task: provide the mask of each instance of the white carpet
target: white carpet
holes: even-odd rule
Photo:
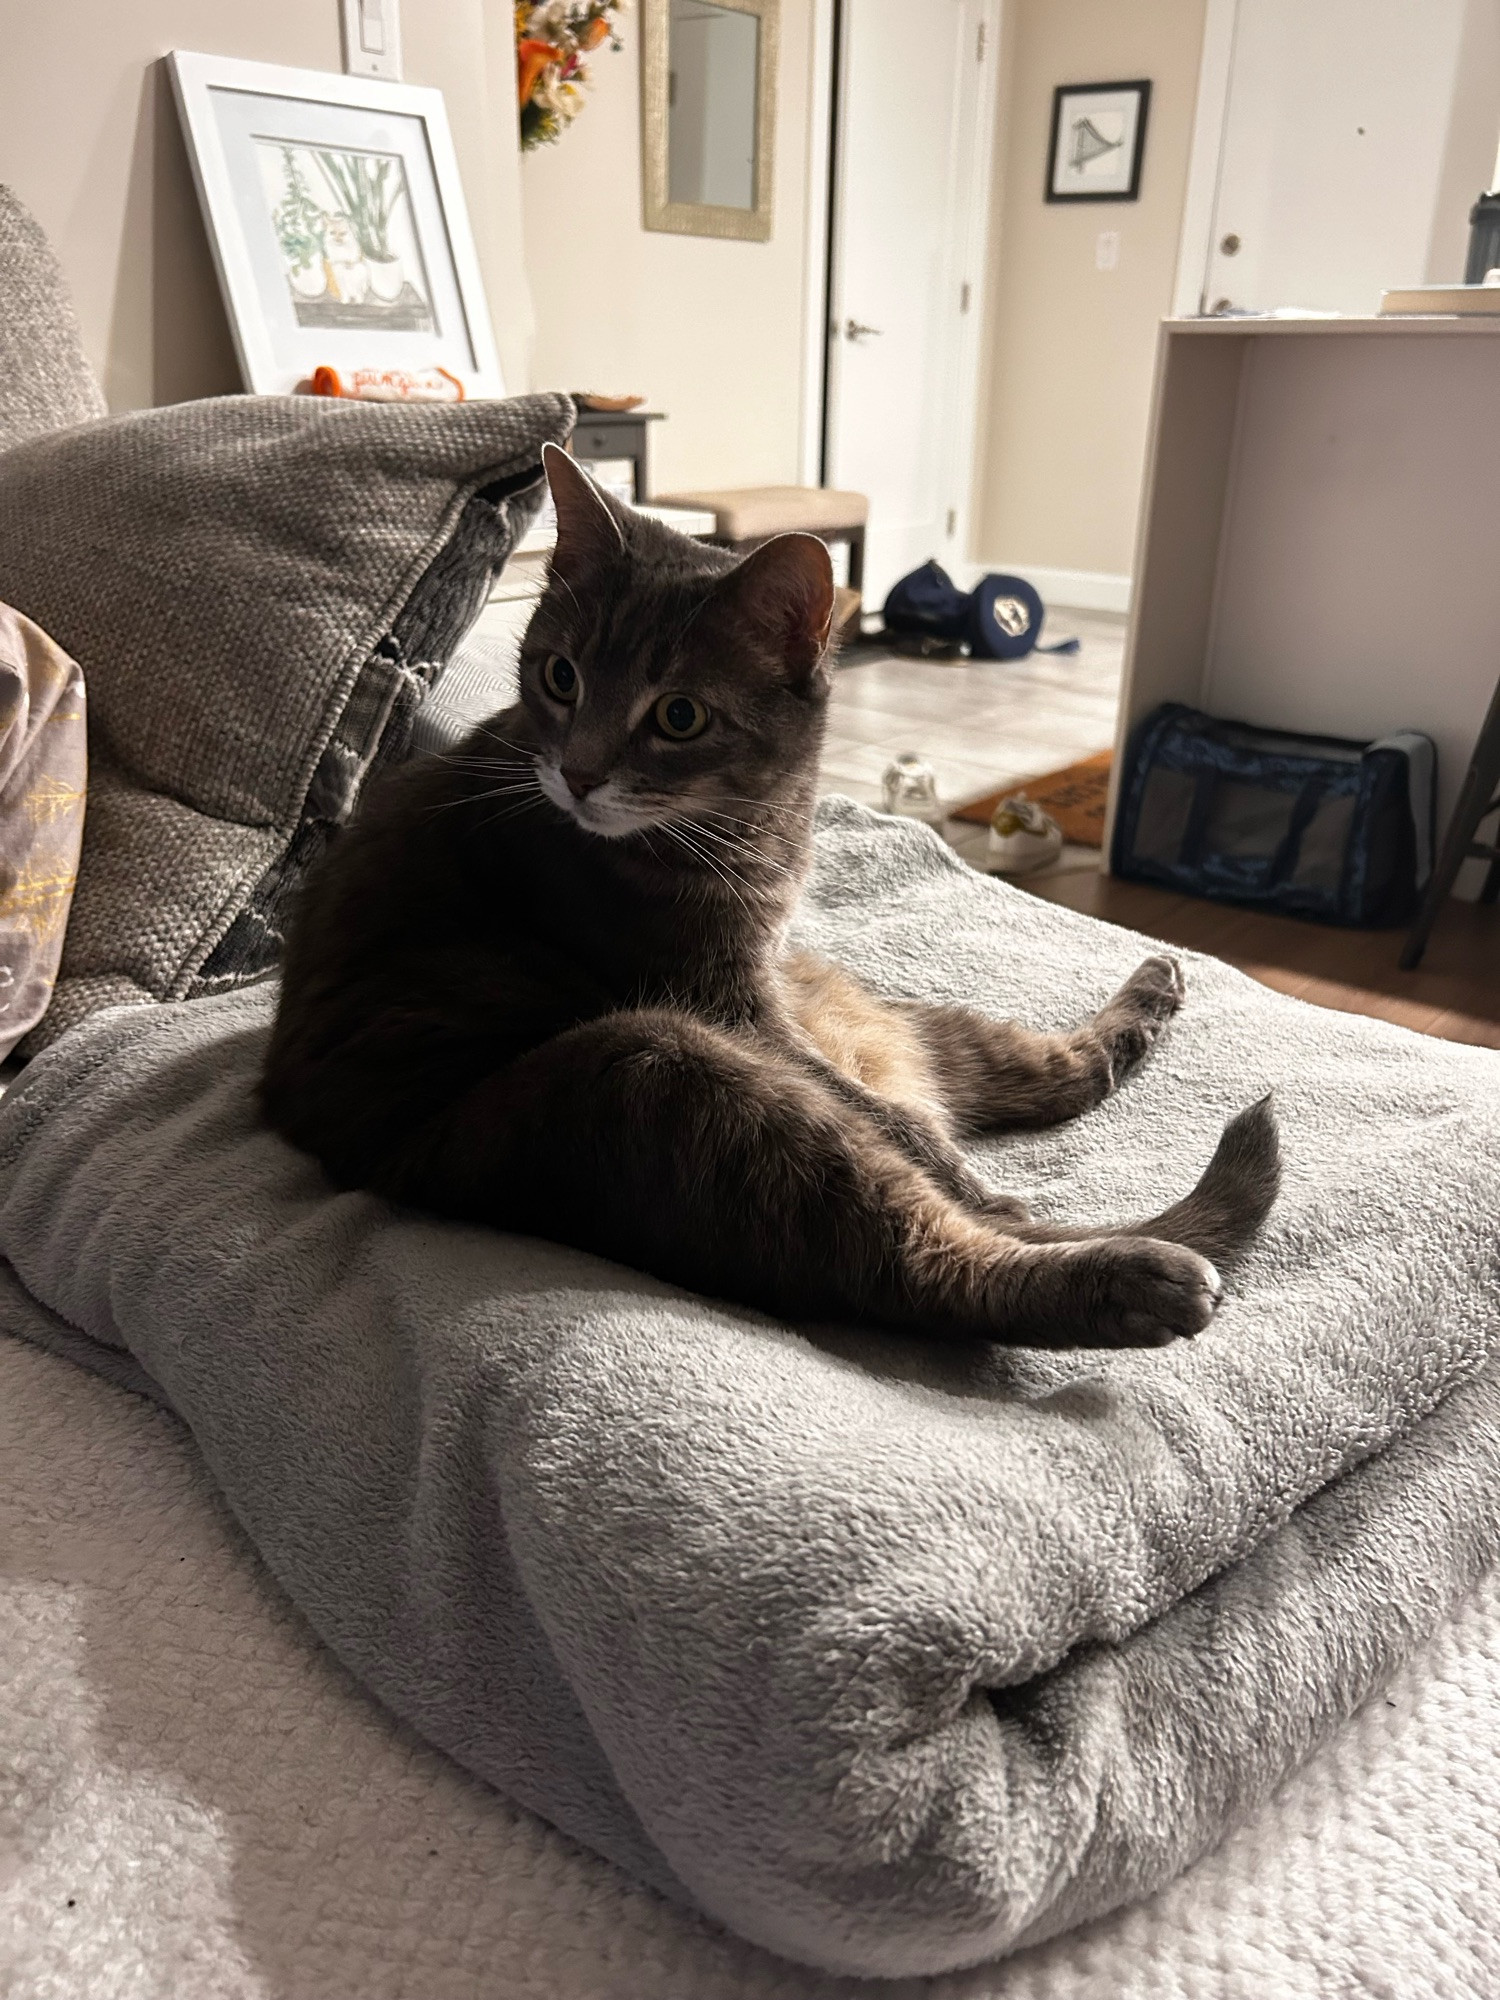
[[[67,1364],[0,1337],[0,1990],[8,2000],[607,2000],[822,2000],[852,1994],[973,2000],[1491,2000],[1500,1993],[1500,1582],[1495,1581],[1257,1817],[1178,1883],[1137,1908],[996,1966],[929,1981],[869,1986],[791,1968],[668,1906],[461,1773],[379,1711],[301,1625],[228,1517],[175,1421]]]

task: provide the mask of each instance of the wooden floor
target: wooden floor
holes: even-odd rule
[[[1040,895],[1168,942],[1219,956],[1276,989],[1329,1008],[1379,1017],[1442,1038],[1500,1048],[1500,909],[1451,900],[1441,915],[1421,966],[1412,972],[1398,969],[1402,932],[1343,930],[1216,904],[1102,876],[1093,868],[1075,868],[1022,883]]]
[[[1082,641],[1078,656],[1034,656],[1021,662],[930,663],[905,660],[872,648],[854,653],[835,679],[823,786],[878,804],[880,773],[893,754],[911,748],[931,758],[944,799],[955,805],[1000,785],[1064,765],[1112,743],[1125,623],[1104,613],[1052,613],[1047,636],[1074,631]],[[1402,933],[1351,931],[1268,916],[1112,880],[1099,874],[1096,851],[1069,847],[1056,868],[1022,882],[1033,892],[1159,939],[1222,957],[1273,987],[1324,1006],[1381,1017],[1438,1037],[1500,1047],[1500,910],[1452,901],[1441,917],[1419,970],[1398,970]],[[944,831],[956,850],[975,867],[984,867],[985,829],[950,820]]]
[[[1077,655],[1035,655],[1016,661],[927,661],[899,657],[872,645],[853,650],[835,675],[822,768],[824,785],[871,804],[879,803],[881,774],[894,755],[912,749],[932,763],[942,798],[955,805],[1023,777],[1058,768],[1113,743],[1124,643],[1124,620],[1108,614],[1064,611],[1049,615],[1046,637],[1076,636],[1081,644]]]

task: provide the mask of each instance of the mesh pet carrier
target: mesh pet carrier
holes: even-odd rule
[[[1146,717],[1132,736],[1121,784],[1112,855],[1116,875],[1186,893],[1242,903],[1338,924],[1375,927],[1406,922],[1431,869],[1436,751],[1429,737],[1407,732],[1369,743],[1292,734],[1218,720],[1180,704],[1165,704]]]

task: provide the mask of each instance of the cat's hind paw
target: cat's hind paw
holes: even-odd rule
[[[1177,960],[1160,954],[1143,961],[1091,1023],[1109,1061],[1113,1085],[1148,1052],[1185,999],[1185,982]]]

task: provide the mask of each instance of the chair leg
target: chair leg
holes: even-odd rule
[[[1479,898],[1480,904],[1493,905],[1500,899],[1500,856],[1490,864]]]
[[[851,531],[848,538],[849,557],[848,568],[848,587],[862,593],[864,573],[865,530],[862,526]]]
[[[1478,826],[1492,809],[1500,779],[1500,685],[1497,685],[1431,876],[1398,963],[1405,970],[1419,965],[1439,912],[1473,846]],[[1485,886],[1487,899],[1500,864],[1494,859]]]

